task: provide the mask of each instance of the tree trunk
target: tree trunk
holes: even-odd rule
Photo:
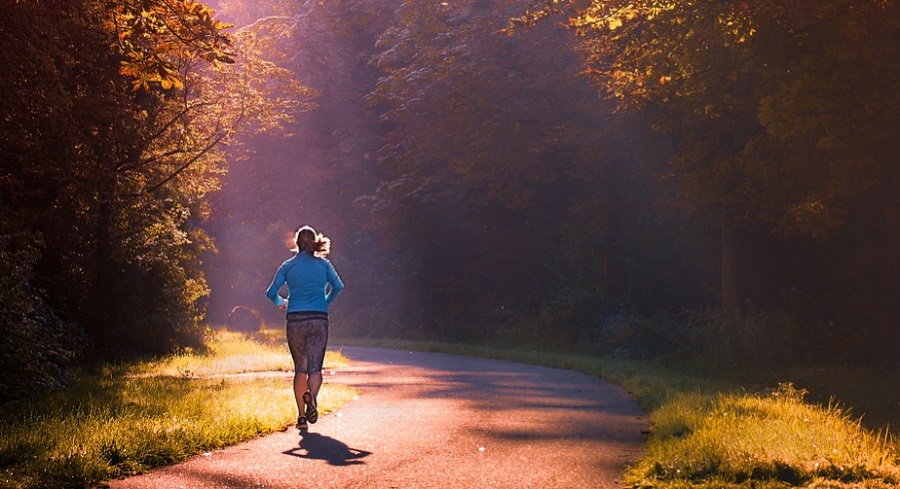
[[[720,224],[721,226],[721,306],[723,310],[730,311],[739,310],[742,303],[740,285],[737,272],[739,256],[738,241],[734,223],[723,213]]]
[[[98,212],[95,231],[96,247],[94,251],[94,281],[90,297],[88,316],[91,324],[87,325],[86,329],[100,348],[105,351],[109,347],[110,331],[110,317],[108,299],[105,294],[113,289],[111,285],[112,268],[111,253],[111,235],[112,211],[110,202],[105,195],[101,195]]]
[[[781,266],[786,266],[779,257],[783,252],[765,226],[733,220],[724,211],[721,220],[721,306],[723,310],[740,311],[750,308],[766,308],[777,304],[779,286],[777,269]]]
[[[605,193],[607,197],[605,209],[605,225],[603,243],[603,275],[602,292],[604,300],[607,304],[618,303],[622,296],[622,291],[619,286],[618,253],[620,246],[622,223],[622,196],[618,186],[623,184],[621,177],[617,172],[609,171]]]
[[[881,260],[882,269],[881,286],[879,332],[878,336],[879,344],[884,346],[886,355],[892,356],[900,352],[900,315],[898,311],[900,307],[900,163],[896,163],[891,166],[885,202],[883,242],[883,248]]]

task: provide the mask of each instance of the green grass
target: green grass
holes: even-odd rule
[[[131,364],[125,367],[130,375],[201,377],[269,371],[293,372],[293,367],[282,329],[267,329],[250,335],[240,333],[221,331],[215,333],[207,342],[207,352],[203,354],[196,353],[191,350],[156,360]],[[326,368],[339,368],[347,365],[347,359],[337,352],[329,351],[326,357]]]
[[[152,361],[101,368],[98,372],[81,375],[70,389],[38,400],[0,406],[0,488],[83,487],[168,464],[289,426],[296,416],[289,380],[290,360],[280,329],[249,336],[221,332],[212,337],[206,354],[187,352]],[[767,390],[732,381],[693,376],[657,365],[581,355],[426,342],[366,341],[369,345],[491,357],[580,371],[616,382],[636,397],[649,415],[653,425],[644,456],[625,474],[625,484],[633,488],[684,489],[740,488],[763,489],[793,487],[842,489],[859,488],[881,489],[900,486],[900,449],[888,432],[867,429],[848,411],[833,404],[806,402],[804,393],[789,383]],[[857,394],[861,402],[880,392],[870,373],[852,371],[847,386],[835,386],[835,390]],[[356,395],[353,390],[326,384],[320,396],[320,408],[328,412]],[[836,375],[821,369],[783,375],[823,386]],[[325,361],[328,370],[348,364],[339,352],[329,351]]]
[[[296,408],[291,388],[290,373],[235,376],[235,374],[284,370],[286,350],[283,340],[261,337],[254,339],[240,335],[219,333],[210,342],[210,352],[203,355],[183,354],[138,364],[102,368],[98,373],[80,375],[70,389],[33,401],[4,405],[0,411],[0,488],[26,488],[83,487],[143,471],[153,467],[183,461],[192,456],[286,428],[296,420]],[[352,388],[325,384],[319,396],[320,412],[328,413],[348,401],[357,393]],[[328,351],[325,368],[332,370],[348,363],[339,352]]]
[[[875,430],[866,428],[850,412],[834,403],[814,403],[806,401],[806,392],[788,381],[767,390],[754,384],[691,375],[653,364],[569,353],[542,353],[533,351],[431,342],[348,340],[344,343],[490,357],[579,371],[615,382],[636,397],[649,416],[653,427],[643,457],[628,469],[623,481],[627,487],[647,489],[769,489],[795,487],[841,489],[861,488],[880,489],[900,487],[900,446],[887,429]],[[835,378],[830,370],[817,370],[818,379]],[[851,378],[857,383],[874,378],[857,372]],[[811,378],[812,373],[783,373],[787,377]],[[873,387],[856,388],[869,393]],[[879,402],[875,394],[869,401]]]
[[[648,443],[646,456],[629,470],[626,480],[639,487],[756,487],[762,484],[808,487],[826,484],[867,484],[871,487],[893,487],[900,482],[897,447],[886,433],[881,435],[864,429],[843,410],[834,405],[822,407],[803,402],[803,394],[789,384],[785,384],[771,393],[743,393],[737,392],[710,394],[693,393],[675,395],[651,414],[654,432]]]

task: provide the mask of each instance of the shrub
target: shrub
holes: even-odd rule
[[[0,235],[0,403],[43,392],[61,386],[66,377],[65,369],[83,347],[83,336],[76,328],[60,319],[45,302],[41,294],[31,283],[33,267],[39,253],[31,235]]]

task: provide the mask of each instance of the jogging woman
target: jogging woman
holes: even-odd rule
[[[299,413],[297,426],[302,432],[308,429],[307,423],[315,423],[318,419],[317,396],[323,382],[322,369],[328,337],[328,306],[340,293],[344,287],[333,266],[325,257],[330,252],[330,239],[316,232],[312,227],[304,226],[296,231],[295,239],[296,245],[294,257],[284,262],[278,269],[274,279],[267,291],[268,298],[280,309],[286,311],[286,334],[295,369],[293,387]],[[283,284],[287,284],[288,298],[282,297],[279,292]]]

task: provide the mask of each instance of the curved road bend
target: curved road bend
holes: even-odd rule
[[[635,402],[616,386],[580,373],[508,362],[451,355],[368,348],[345,347],[342,351],[353,360],[351,367],[326,375],[326,382],[348,384],[361,389],[360,398],[344,406],[339,412],[321,418],[303,438],[293,428],[142,475],[109,483],[112,489],[141,488],[352,488],[512,488],[617,488],[625,466],[640,456],[643,439],[641,433],[647,424]]]

